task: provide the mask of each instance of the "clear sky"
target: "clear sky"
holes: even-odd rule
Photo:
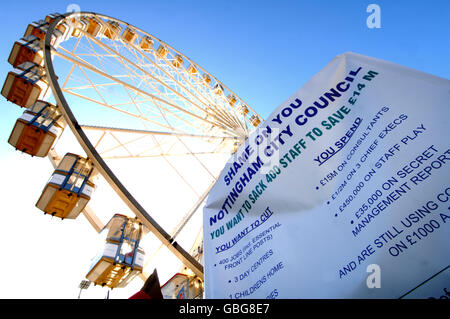
[[[68,1],[3,1],[0,16],[3,25],[0,29],[0,79],[2,84],[11,66],[6,62],[13,44],[22,36],[28,23],[44,18],[47,14],[55,12],[65,13],[69,4],[76,4],[84,11],[98,12],[120,19],[142,29],[173,46],[215,76],[237,94],[264,118],[337,55],[349,51],[371,56],[407,66],[445,78],[450,78],[450,45],[449,41],[450,25],[450,0],[422,1],[300,1],[279,0],[275,1],[226,0],[222,1],[184,0]],[[45,253],[38,250],[40,246],[36,244],[31,253],[26,249],[30,242],[49,241],[64,235],[65,228],[55,226],[56,221],[52,221],[47,228],[40,231],[45,238],[27,238],[28,234],[10,230],[1,234],[2,244],[10,247],[17,264],[22,265],[18,273],[5,264],[5,254],[2,258],[2,273],[7,274],[6,269],[13,271],[7,282],[0,285],[0,298],[59,298],[74,298],[79,292],[75,287],[82,278],[78,277],[70,283],[64,284],[68,272],[60,269],[43,274],[43,269],[50,269],[52,249]],[[12,209],[2,209],[2,225],[14,225],[21,231],[20,225],[29,221],[20,218],[21,209],[15,209],[10,195],[19,192],[24,196],[32,196],[34,201],[41,189],[30,191],[26,179],[40,179],[36,182],[39,186],[49,178],[48,159],[33,159],[40,169],[23,166],[31,163],[27,157],[14,151],[7,140],[15,121],[23,111],[1,97],[0,102],[2,113],[0,120],[0,163],[5,171],[0,193],[5,206]],[[373,2],[381,7],[381,29],[369,29],[366,24],[367,14],[366,9]],[[83,248],[73,243],[63,249],[81,252]],[[80,224],[78,230],[71,230],[74,236],[86,225]],[[22,288],[26,281],[30,283],[27,292]],[[68,258],[68,253],[59,252],[63,258]],[[32,280],[39,272],[40,281]],[[20,245],[16,242],[15,236],[21,237]],[[15,178],[14,187],[7,183]],[[59,282],[58,286],[47,283]],[[46,166],[45,172],[38,171]]]

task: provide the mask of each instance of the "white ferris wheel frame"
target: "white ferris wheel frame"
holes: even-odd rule
[[[217,177],[210,173],[214,180],[203,194],[199,194],[199,198],[185,216],[174,233],[170,234],[160,226],[129,192],[105,162],[105,157],[100,154],[96,148],[105,134],[124,131],[137,133],[145,135],[166,135],[175,136],[182,143],[181,137],[216,139],[220,141],[230,140],[239,145],[244,142],[249,130],[250,115],[260,120],[263,119],[223,84],[195,63],[167,44],[142,30],[120,20],[105,15],[92,12],[73,12],[58,16],[49,26],[44,42],[44,65],[51,90],[64,118],[78,142],[96,169],[108,183],[120,198],[149,230],[187,267],[196,275],[203,280],[203,266],[175,241],[175,237],[190,217],[196,211],[207,196]],[[223,107],[211,107],[204,102],[210,97],[201,98],[191,93],[188,97],[170,88],[170,95],[183,99],[198,109],[199,113],[195,113],[172,101],[168,101],[124,81],[101,70],[75,54],[63,48],[56,50],[51,45],[52,37],[58,24],[65,20],[81,16],[105,19],[116,22],[153,39],[171,50],[193,65],[204,74],[208,75],[217,85],[231,94],[243,105],[248,108],[249,115],[241,117]],[[164,131],[150,131],[80,125],[68,104],[64,94],[71,94],[90,101],[90,98],[79,94],[72,89],[66,87],[67,79],[61,88],[54,68],[52,55],[58,56],[74,64],[68,76],[69,77],[76,65],[81,69],[90,83],[89,87],[94,89],[99,95],[98,87],[117,84],[136,94],[134,98],[129,94],[131,102],[139,110],[139,114],[127,114],[163,127]],[[194,134],[182,131],[173,126],[154,122],[142,115],[139,106],[140,101],[152,101],[162,115],[169,114],[183,120],[179,114],[184,114],[207,125],[219,128],[214,134]],[[118,61],[128,68],[137,77],[144,75],[143,81],[150,79],[161,82],[158,78],[148,72],[139,65],[119,53],[117,49],[110,47],[81,29],[82,34],[78,40],[77,45],[82,36],[96,44],[116,57]],[[101,231],[103,224],[88,205],[83,213],[97,232]],[[94,84],[82,68],[96,73],[112,81],[112,84]],[[104,132],[100,139],[93,145],[84,130],[98,130]],[[125,112],[116,105],[109,104],[101,97],[102,101],[91,101],[121,112]],[[59,157],[53,148],[48,155],[54,166],[58,161]],[[128,153],[130,158],[146,157],[144,155]],[[130,46],[134,50],[140,50],[133,44],[121,43]],[[198,89],[191,86],[190,90],[198,93],[202,96]],[[117,147],[128,148],[122,143],[118,141]],[[171,77],[175,82],[181,78],[176,75]],[[189,151],[185,154],[192,155],[196,158],[195,154]],[[188,125],[194,125],[189,121],[184,121]],[[163,154],[163,159],[170,154]],[[143,73],[136,73],[136,69]]]

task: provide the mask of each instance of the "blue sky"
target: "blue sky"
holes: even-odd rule
[[[1,19],[4,27],[0,31],[2,42],[0,52],[0,67],[2,84],[10,67],[6,60],[14,41],[22,36],[28,23],[43,17],[50,12],[65,12],[69,4],[77,4],[82,10],[103,13],[120,19],[143,29],[175,47],[207,70],[228,86],[265,118],[282,102],[329,62],[334,56],[347,51],[351,51],[391,61],[446,78],[450,77],[449,55],[450,47],[448,36],[450,29],[450,1],[435,1],[266,1],[235,0],[223,1],[181,0],[164,1],[160,0],[140,1],[135,0],[121,1],[75,1],[71,2],[55,1],[16,1],[3,4]],[[366,7],[371,3],[377,3],[381,9],[381,29],[369,29],[366,25],[367,14]],[[12,104],[0,100],[5,116],[0,120],[9,122],[16,109]],[[6,133],[2,124],[2,138]]]
[[[25,0],[3,2],[0,14],[3,28],[0,28],[0,80],[2,84],[11,68],[7,61],[13,43],[22,36],[28,24],[54,12],[64,13],[69,4],[76,4],[84,11],[90,11],[106,14],[127,22],[146,31],[174,47],[197,63],[225,84],[265,118],[280,104],[290,96],[337,55],[350,51],[386,60],[446,78],[450,78],[450,44],[448,40],[450,31],[450,1],[377,1],[290,1],[286,0],[270,1],[231,0],[226,1],[180,0],[167,1],[163,0],[56,1],[34,1]],[[2,113],[0,120],[0,163],[4,168],[18,153],[6,142],[16,120],[24,110],[0,97],[0,106]],[[366,9],[370,3],[377,3],[381,9],[381,29],[369,29],[366,25],[367,14]],[[24,160],[47,162],[47,159],[27,159],[23,154]],[[49,172],[43,172],[43,179],[48,178]],[[40,190],[36,189],[33,195],[33,201]],[[18,171],[21,167],[13,167],[11,171]]]

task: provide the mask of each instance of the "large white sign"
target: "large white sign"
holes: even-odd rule
[[[204,211],[204,240],[205,292],[207,298],[374,298],[443,297],[450,291],[450,143],[448,126],[450,118],[450,81],[384,61],[352,53],[346,53],[337,57],[270,115],[228,162],[207,200]]]

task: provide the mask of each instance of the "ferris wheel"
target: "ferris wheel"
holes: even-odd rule
[[[9,141],[16,149],[34,156],[48,157],[56,169],[35,206],[47,213],[62,218],[75,218],[82,212],[97,233],[109,226],[107,241],[111,246],[117,238],[117,253],[111,266],[97,264],[91,271],[92,281],[101,280],[108,286],[122,286],[135,275],[146,277],[144,269],[152,259],[158,259],[158,249],[165,246],[198,280],[203,280],[201,219],[195,217],[229,157],[244,142],[251,131],[261,123],[262,118],[232,91],[212,75],[173,47],[147,32],[118,19],[92,12],[75,12],[63,14],[51,14],[27,27],[23,38],[15,43],[9,59],[14,68],[8,75],[1,93],[10,101],[27,109],[17,121]],[[121,200],[134,216],[126,217],[115,211],[106,212],[109,222],[101,219],[101,209],[91,207],[98,178],[103,180]],[[158,247],[144,256],[138,247],[142,234],[151,233]],[[68,152],[64,154],[59,151],[60,138],[67,130],[74,136]],[[125,247],[124,238],[133,246],[131,270],[127,268],[126,256],[118,252]],[[181,234],[191,223],[193,228],[185,234],[189,240],[181,242]],[[84,154],[69,152],[76,145]],[[124,278],[112,280],[113,273]],[[108,260],[105,251],[100,259]],[[108,268],[109,274],[101,275]],[[155,204],[160,198],[162,203]]]

